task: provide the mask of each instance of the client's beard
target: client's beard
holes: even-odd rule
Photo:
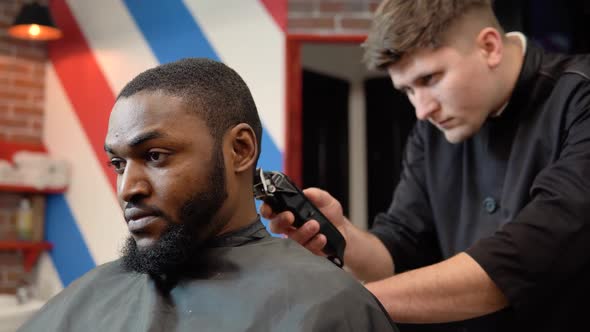
[[[168,226],[156,243],[149,247],[143,248],[138,248],[135,239],[130,236],[122,249],[122,262],[124,267],[129,270],[154,276],[170,275],[181,276],[197,268],[200,260],[203,256],[203,247],[206,241],[215,235],[224,225],[216,222],[212,219],[227,197],[227,193],[225,185],[225,171],[221,149],[218,149],[209,179],[209,184],[206,191],[197,193],[182,205],[179,212],[179,223],[172,222],[170,218],[164,215],[160,217],[168,220]]]

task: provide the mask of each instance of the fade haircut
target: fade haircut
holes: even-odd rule
[[[384,69],[395,63],[406,54],[421,48],[436,48],[442,45],[445,34],[451,26],[468,12],[478,9],[488,13],[485,17],[493,27],[503,31],[493,13],[492,0],[383,0],[376,11],[366,40],[362,45],[365,50],[363,61],[369,69]]]
[[[255,103],[247,85],[236,71],[224,64],[210,59],[202,58],[186,58],[177,61],[161,65],[145,71],[138,75],[126,85],[118,95],[116,99],[128,97],[143,91],[159,91],[172,96],[180,97],[200,118],[204,120],[217,144],[220,144],[223,136],[227,130],[240,123],[245,123],[251,126],[256,136],[258,150],[257,161],[261,150],[262,127]]]

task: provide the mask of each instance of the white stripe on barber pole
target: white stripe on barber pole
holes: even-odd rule
[[[44,141],[50,155],[54,158],[67,160],[71,166],[71,183],[66,192],[65,196],[75,220],[92,256],[97,264],[108,262],[118,257],[119,245],[128,233],[123,217],[115,196],[105,175],[98,162],[106,162],[106,156],[97,158],[65,94],[52,65],[48,63],[46,74],[46,108],[44,131]]]
[[[285,71],[285,37],[283,32],[275,22],[270,14],[259,0],[184,0],[184,2],[222,61],[234,69],[244,78],[250,89],[258,108],[262,122],[280,152],[284,152],[285,93],[284,89]]]

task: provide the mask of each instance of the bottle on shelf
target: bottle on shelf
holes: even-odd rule
[[[29,241],[32,240],[33,224],[33,211],[30,200],[26,198],[22,198],[20,202],[19,207],[17,211],[17,216],[16,225],[18,237],[21,240]]]

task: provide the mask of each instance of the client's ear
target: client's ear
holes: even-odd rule
[[[231,142],[231,164],[235,173],[240,173],[250,169],[255,164],[258,151],[258,146],[255,134],[251,126],[245,123],[240,123],[232,128],[228,135]]]

